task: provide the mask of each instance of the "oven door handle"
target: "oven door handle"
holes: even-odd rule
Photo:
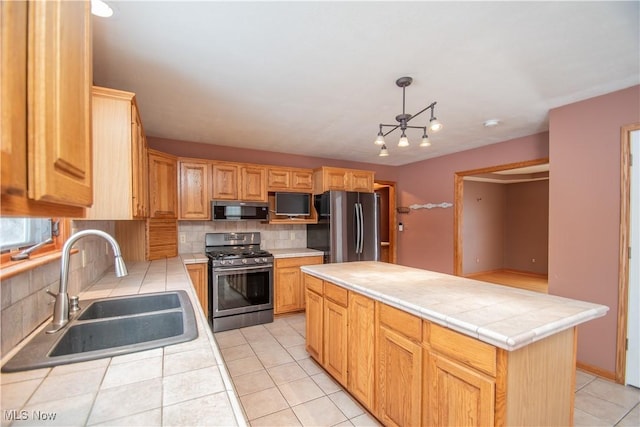
[[[231,272],[238,271],[242,271],[255,270],[262,269],[267,270],[273,267],[273,264],[261,264],[263,265],[255,266],[232,267],[231,268],[227,267],[217,267],[213,268],[213,271],[217,273]]]

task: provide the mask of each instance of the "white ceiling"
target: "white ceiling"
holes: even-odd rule
[[[212,2],[108,1],[116,13],[109,19],[94,17],[94,84],[136,92],[146,133],[150,136],[389,165],[400,165],[547,130],[549,109],[640,83],[640,2]],[[413,84],[406,89],[406,111],[413,114],[437,100],[436,115],[445,128],[432,136],[432,147],[419,148],[420,130],[407,130],[412,146],[397,148],[398,130],[387,137],[390,157],[377,157],[379,147],[373,144],[380,123],[395,123],[395,116],[402,112],[402,91],[394,81],[404,75],[413,77]],[[486,119],[499,119],[502,124],[491,129],[481,125]],[[409,124],[425,126],[429,113],[424,113]]]

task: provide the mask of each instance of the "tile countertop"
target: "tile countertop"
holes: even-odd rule
[[[80,295],[80,301],[105,297],[183,289],[190,295],[198,325],[198,338],[188,342],[147,351],[42,369],[12,373],[1,373],[1,391],[2,426],[43,424],[50,425],[112,425],[179,426],[234,425],[243,426],[247,424],[219,349],[196,298],[184,264],[191,259],[172,258],[149,262],[127,263],[129,276],[117,279],[111,271]],[[5,362],[18,350],[20,346],[2,357]]]
[[[269,249],[268,251],[273,254],[275,259],[284,258],[300,257],[313,256],[324,256],[324,252],[313,249],[305,248],[290,248],[286,249]]]
[[[300,267],[304,272],[339,285],[438,324],[504,349],[512,351],[574,326],[605,315],[609,309],[607,306],[498,285],[430,271],[379,262],[351,262]]]

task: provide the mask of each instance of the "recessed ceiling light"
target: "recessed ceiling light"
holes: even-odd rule
[[[484,127],[494,127],[496,126],[501,122],[497,119],[491,119],[487,120],[483,123]]]
[[[91,13],[96,16],[103,17],[107,18],[113,16],[113,9],[105,2],[101,0],[91,0]]]

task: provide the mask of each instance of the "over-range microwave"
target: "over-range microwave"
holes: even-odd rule
[[[260,202],[223,201],[212,201],[211,204],[212,220],[216,221],[221,220],[231,221],[248,220],[268,220],[268,204]]]

